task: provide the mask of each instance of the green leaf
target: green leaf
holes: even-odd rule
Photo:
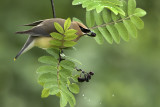
[[[75,75],[71,77],[74,82],[78,82],[78,79],[79,75]]]
[[[138,17],[142,17],[146,15],[147,14],[146,11],[140,8],[136,8],[135,12],[134,10],[134,15]]]
[[[124,11],[119,7],[122,6],[123,6],[122,1],[118,0],[73,0],[72,5],[78,5],[82,4],[82,7],[87,9],[87,11],[92,11],[90,10],[96,9],[97,13],[99,13],[105,8],[107,8],[112,11],[116,14],[118,14],[119,13],[124,15],[125,14]]]
[[[90,3],[88,2],[86,1],[88,0],[83,0],[82,8],[83,6],[83,8],[87,8],[88,7]]]
[[[88,27],[93,27],[95,25],[94,12],[95,11],[87,11],[86,14],[86,23]]]
[[[42,92],[41,97],[44,98],[45,98],[49,96],[49,89],[43,89]]]
[[[64,35],[66,36],[71,35],[75,35],[73,34],[77,33],[77,30],[73,29],[70,29],[66,31]]]
[[[68,94],[67,99],[71,107],[74,107],[76,105],[76,101],[75,98],[72,93],[66,93]]]
[[[82,23],[83,22],[79,19],[75,17],[74,16],[72,20],[75,21]]]
[[[47,52],[48,53],[53,56],[57,59],[59,58],[59,49],[54,48],[50,48],[46,50]]]
[[[125,18],[126,15],[127,17],[128,13],[127,15],[128,8],[127,10],[128,7],[126,1],[123,0],[122,2],[123,6],[121,7],[125,13],[125,16],[123,15],[119,15],[123,18]]]
[[[137,30],[134,24],[129,20],[124,20],[123,22],[127,30],[132,37],[136,38],[137,36]]]
[[[67,69],[62,68],[59,72],[59,73],[61,76],[62,77],[66,79],[67,81],[67,78],[71,76],[72,75],[72,71],[71,71]]]
[[[109,10],[105,9],[102,11],[102,16],[105,23],[107,23],[111,22],[111,12]]]
[[[134,0],[128,0],[128,15],[130,15],[134,14],[134,12],[136,8],[136,1]]]
[[[91,11],[97,7],[97,3],[93,2],[92,2],[86,7],[87,11]]]
[[[54,81],[58,80],[57,79],[57,75],[56,75],[52,73],[46,73],[41,75],[40,75],[38,79],[38,82],[43,83]]]
[[[75,40],[78,36],[75,34],[71,35],[69,35],[64,37],[64,40],[69,41]]]
[[[75,64],[73,62],[66,60],[62,60],[64,61],[61,61],[60,65],[66,69],[71,70],[73,70],[75,68]]]
[[[61,97],[60,98],[60,107],[65,107],[67,104],[67,98],[65,93],[61,92],[60,93]]]
[[[56,95],[59,99],[60,97],[60,93],[59,91]]]
[[[60,76],[60,84],[66,86],[67,86],[68,78],[69,77],[66,78],[62,76]]]
[[[136,16],[132,16],[131,19],[132,23],[135,24],[138,29],[143,29],[144,27],[144,23],[140,18]]]
[[[72,3],[72,5],[78,5],[82,3],[80,0],[74,0]]]
[[[69,18],[65,21],[64,26],[64,30],[67,31],[71,25],[71,19]]]
[[[75,51],[78,50],[74,47],[70,47],[62,49],[69,52],[71,51]]]
[[[50,95],[55,95],[59,93],[60,91],[61,90],[57,87],[53,87],[55,88],[51,88],[49,92]]]
[[[79,86],[77,84],[73,83],[69,85],[69,90],[73,93],[78,94],[79,92]]]
[[[102,25],[103,23],[103,19],[101,15],[101,13],[96,13],[98,12],[94,11],[94,16],[96,20],[95,20],[97,25]]]
[[[119,15],[116,15],[112,12],[111,14],[113,21],[117,21],[120,17]]]
[[[102,35],[98,29],[96,29],[92,30],[96,33],[96,37],[94,37],[94,38],[99,45],[100,43],[100,45],[104,43],[104,39]]]
[[[43,56],[38,59],[38,61],[42,63],[49,64],[57,65],[58,62],[57,59],[53,58],[55,57],[47,56]]]
[[[75,97],[73,95],[66,87],[67,86],[63,86],[62,88],[61,86],[61,90],[65,93],[63,94],[66,94],[67,99],[71,107],[74,107],[76,103]]]
[[[62,41],[56,40],[52,40],[50,41],[51,45],[60,47],[61,45],[62,47]]]
[[[112,36],[115,42],[118,44],[120,43],[120,37],[117,30],[114,26],[115,25],[109,25],[111,26],[106,26],[108,30]]]
[[[55,32],[54,32],[50,34],[54,39],[62,40],[63,39],[63,35],[59,33]]]
[[[118,10],[116,8],[106,7],[107,9],[111,10],[114,14],[118,15]]]
[[[79,64],[82,65],[82,63],[78,60],[74,58],[67,56],[65,56],[65,59]]]
[[[106,27],[99,27],[98,29],[107,41],[111,44],[113,43],[113,41],[112,37],[108,31],[107,31]]]
[[[62,44],[66,47],[71,47],[75,45],[77,43],[73,41],[66,41]]]
[[[128,31],[127,30],[123,23],[116,23],[115,26],[118,31],[119,35],[121,36],[123,40],[128,41],[129,39]]]
[[[47,65],[43,66],[40,66],[37,70],[36,72],[39,74],[50,73],[48,72],[56,74],[57,72],[57,68],[56,70],[55,66],[52,66]]]
[[[102,6],[97,6],[96,9],[97,13],[99,13],[105,8]]]
[[[71,83],[69,79],[67,79],[67,85],[70,85]]]
[[[62,27],[59,23],[55,22],[54,21],[54,25],[56,29],[59,33],[64,34],[64,31]]]
[[[121,7],[115,7],[118,11],[118,13],[124,16],[125,16],[125,13]],[[116,15],[118,15],[117,13]]]
[[[58,87],[58,86],[57,82],[58,84],[57,79],[53,80],[55,81],[50,81],[45,83],[43,86],[45,88],[50,89],[50,93],[51,91],[51,89],[56,89],[54,90],[59,89]]]

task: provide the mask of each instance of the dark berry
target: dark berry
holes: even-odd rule
[[[91,75],[89,73],[88,76],[87,76],[89,80],[91,79]]]
[[[94,75],[94,72],[89,72],[90,75]]]
[[[86,80],[84,78],[78,77],[78,82],[84,82]]]

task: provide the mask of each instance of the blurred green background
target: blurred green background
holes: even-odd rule
[[[119,45],[115,44],[111,45],[106,42],[104,45],[98,45],[93,38],[85,37],[80,40],[76,46],[77,50],[65,54],[67,54],[78,59],[84,64],[80,67],[87,71],[93,70],[96,73],[90,82],[81,84],[80,93],[76,95],[77,103],[76,107],[146,107],[160,107],[160,37],[160,16],[159,12],[160,8],[160,0],[137,0],[137,6],[146,10],[148,14],[143,19],[145,23],[145,28],[139,32],[137,40],[130,38],[129,42],[122,41]],[[16,35],[14,32],[31,28],[20,26],[34,21],[53,17],[52,16],[50,1],[51,0],[0,0],[0,107],[59,107],[59,100],[56,96],[51,96],[45,99],[41,99],[41,93],[42,87],[37,82],[37,77],[36,70],[40,65],[37,60],[37,58],[47,53],[43,50],[35,48],[24,54],[14,63],[13,59],[27,39],[27,35]],[[81,6],[72,6],[71,4],[72,0],[54,0],[55,4],[56,12],[57,17],[66,18],[71,17],[76,17],[85,22],[85,9],[82,9]]]

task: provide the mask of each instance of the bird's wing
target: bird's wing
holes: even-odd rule
[[[42,22],[36,26],[35,25],[32,29],[25,31],[16,32],[16,34],[28,34],[34,36],[44,36],[49,37],[50,35],[50,33],[55,32],[57,32],[56,28],[55,30],[54,22],[58,22],[61,26],[63,26],[65,21],[66,20],[58,18],[55,18],[51,19],[47,19]]]
[[[47,32],[44,25],[42,24],[38,24],[38,25],[29,30],[16,32],[16,34],[26,34],[34,36],[44,36],[49,37],[50,36],[50,32]]]
[[[34,36],[43,36],[50,37],[50,34],[46,32],[40,27],[36,27],[34,28],[33,28],[29,30],[24,31],[16,32],[16,34],[26,34]]]
[[[40,21],[36,21],[32,23],[23,25],[24,26],[36,26],[43,22],[45,20],[38,20]]]

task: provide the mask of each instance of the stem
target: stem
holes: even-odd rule
[[[61,58],[62,60],[61,55],[62,49],[60,49],[59,52],[59,57],[57,67],[57,78],[58,86],[60,89],[59,84],[59,76],[60,66]]]
[[[130,18],[131,17],[133,16],[131,15],[127,17],[123,19],[122,19],[112,22],[105,24],[100,25],[93,27],[89,28],[91,29],[95,29],[99,27],[102,27],[110,25],[116,23],[123,22],[121,21],[126,20]]]
[[[53,0],[51,0],[52,11],[53,13],[53,18],[57,18],[56,17],[55,11],[54,4]]]

